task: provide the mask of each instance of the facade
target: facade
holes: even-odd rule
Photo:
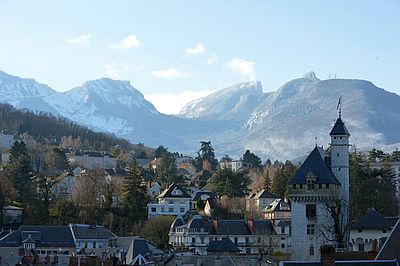
[[[277,199],[280,197],[268,191],[263,189],[257,193],[249,196],[246,200],[246,209],[249,211],[261,211],[263,210],[269,205]]]
[[[381,248],[386,240],[389,236],[394,226],[392,219],[387,219],[381,214],[377,211],[372,209],[364,215],[358,218],[355,223],[351,224],[350,231],[350,242],[353,251],[357,251],[370,252],[368,251],[378,252]]]
[[[153,217],[161,215],[174,215],[174,216],[186,214],[190,209],[191,203],[191,197],[183,188],[179,186],[174,182],[157,197],[157,202],[153,202],[148,203],[148,217]]]
[[[276,199],[264,208],[262,212],[263,214],[264,219],[272,221],[273,225],[277,224],[281,221],[284,221],[291,220],[291,210],[290,203],[282,199]]]
[[[244,168],[251,168],[252,166],[251,164],[244,162],[241,159],[237,160],[233,160],[229,158],[222,158],[219,163],[221,168],[227,168],[235,172],[240,170]]]
[[[0,150],[7,150],[11,148],[15,140],[14,135],[14,134],[3,130],[3,131],[0,132]]]
[[[24,209],[16,206],[6,205],[8,206],[4,206],[2,211],[3,213],[3,224],[4,226],[10,224],[18,224],[18,225],[22,223],[22,217]]]
[[[76,152],[73,156],[69,158],[72,165],[75,164],[87,169],[92,170],[96,168],[107,169],[112,168],[116,168],[117,166],[117,159],[111,156],[110,154],[101,152]]]
[[[89,254],[93,253],[97,255],[104,251],[108,247],[113,247],[117,242],[117,236],[109,230],[103,226],[98,225],[78,224],[70,224],[69,227],[73,235],[73,240],[75,244],[77,252],[85,254]]]
[[[276,236],[271,222],[261,220],[257,221],[253,220],[212,220],[206,221],[199,215],[195,215],[186,225],[182,217],[178,216],[171,226],[169,236],[169,243],[177,250],[190,250],[193,254],[206,255],[208,254],[207,250],[210,244],[216,241],[221,241],[227,238],[238,248],[240,254],[258,254],[272,252],[274,248],[277,248],[276,242]]]
[[[277,223],[274,227],[277,236],[278,242],[278,247],[279,245],[278,251],[279,251],[286,254],[291,254],[292,250],[291,251],[292,246],[291,239],[291,221],[287,220],[282,220]]]
[[[332,217],[328,212],[327,205],[340,204],[344,207],[339,215],[339,220],[345,225],[349,223],[348,213],[349,191],[349,139],[350,135],[341,118],[340,112],[333,128],[330,133],[331,141],[331,156],[326,156],[325,151],[317,146],[312,151],[291,180],[288,189],[292,212],[292,258],[295,260],[319,260],[320,256],[319,250],[320,246],[330,243],[335,237],[332,232],[334,225],[334,221]],[[348,234],[345,234],[343,242],[348,244]],[[338,248],[340,243],[334,243]],[[339,229],[344,231],[343,227]]]
[[[70,198],[72,197],[72,194],[76,179],[76,175],[75,177],[72,172],[65,172],[56,177],[55,182],[51,189],[52,189],[52,193],[55,197]]]

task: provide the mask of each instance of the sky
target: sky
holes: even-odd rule
[[[253,80],[261,81],[265,92],[276,90],[285,83],[312,70],[321,79],[332,77],[370,80],[379,87],[400,94],[400,0],[327,1],[313,0],[297,1],[260,1],[210,0],[194,1],[150,0],[143,1],[59,0],[0,0],[0,70],[19,77],[32,78],[59,91],[65,91],[81,85],[86,81],[105,77],[127,80],[163,113],[176,114],[185,103],[236,83]]]

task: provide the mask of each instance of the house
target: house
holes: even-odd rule
[[[103,226],[98,225],[78,224],[69,224],[69,227],[73,235],[73,240],[74,240],[77,252],[85,254],[100,254],[108,247],[112,247],[116,245],[117,241],[117,236],[109,230]]]
[[[9,233],[0,239],[0,253],[2,257],[13,256],[19,255],[20,256],[31,253],[32,250],[40,256],[48,256],[71,255],[76,251],[75,246],[74,238],[69,226],[36,226],[24,225],[17,230],[9,232]]]
[[[188,156],[179,156],[174,158],[176,168],[179,169],[186,169],[192,165],[193,159],[192,157]]]
[[[15,133],[9,132],[5,130],[2,130],[0,133],[0,150],[6,150],[11,149],[12,146],[15,140]]]
[[[181,187],[174,182],[166,189],[159,195],[157,197],[157,202],[152,202],[148,203],[148,217],[152,217],[162,215],[172,215],[176,216],[179,215],[183,215],[190,210],[191,196]]]
[[[330,133],[331,143],[331,156],[327,156],[322,148],[316,146],[303,163],[290,181],[288,187],[289,198],[291,202],[292,218],[291,222],[292,234],[292,259],[301,261],[308,260],[318,260],[320,257],[320,247],[325,244],[329,244],[328,239],[334,239],[331,229],[335,226],[334,220],[328,211],[327,204],[337,204],[338,201],[343,202],[349,202],[349,140],[350,134],[341,118],[341,109],[339,109],[339,115]],[[343,205],[344,207],[340,213],[338,219],[346,224],[349,220],[349,214],[348,205]],[[344,233],[344,243],[348,243],[349,233]],[[344,248],[341,243],[335,243],[338,248]],[[345,232],[345,228],[342,225],[338,230]]]
[[[23,208],[16,206],[6,205],[8,206],[4,206],[2,211],[3,213],[3,225],[5,226],[7,225],[18,224],[18,225],[22,223]]]
[[[147,191],[148,196],[151,198],[156,198],[160,193],[161,189],[161,185],[156,181],[151,181],[147,182],[146,186],[148,190]]]
[[[217,199],[212,199],[208,198],[206,201],[204,209],[204,214],[208,217],[212,217],[214,214],[215,210],[217,207]]]
[[[380,213],[374,209],[371,209],[364,215],[358,218],[350,227],[350,241],[353,251],[359,251],[370,252],[368,251],[378,252],[381,248],[389,235],[390,235],[393,225],[392,221],[386,218]]]
[[[220,168],[226,168],[236,172],[242,169],[248,169],[252,168],[252,165],[249,163],[247,163],[240,159],[238,160],[234,160],[228,157],[224,157],[220,160],[219,165],[220,163]]]
[[[146,240],[142,238],[133,238],[130,246],[129,247],[126,257],[126,265],[148,265],[153,261],[152,257],[152,253],[148,245]]]
[[[82,152],[78,151],[73,155],[70,155],[69,159],[71,164],[74,165],[80,166],[87,169],[92,170],[96,168],[106,169],[109,168],[116,168],[117,166],[117,159],[112,156],[108,153],[107,152],[87,151]]]
[[[195,210],[198,208],[197,203],[199,201],[201,201],[204,205],[205,206],[207,200],[211,199],[209,200],[215,201],[217,197],[215,193],[216,192],[198,190],[195,194],[192,200],[191,205],[191,209]]]
[[[281,220],[275,225],[274,226],[275,231],[277,235],[278,243],[278,251],[286,254],[290,254],[292,245],[291,244],[291,221],[289,220]]]
[[[55,182],[51,189],[54,196],[58,198],[58,197],[67,198],[71,198],[76,179],[76,177],[73,173],[69,171],[65,171],[55,178]]]
[[[267,207],[270,204],[277,199],[281,198],[280,197],[271,192],[268,191],[264,189],[260,191],[254,194],[253,194],[246,198],[246,210],[249,211],[261,211]]]
[[[238,248],[240,254],[259,254],[273,249],[274,245],[275,235],[271,222],[267,221],[241,220],[213,220],[205,221],[200,215],[196,215],[186,223],[185,223],[182,217],[178,216],[172,224],[169,233],[169,243],[177,250],[189,250],[194,254],[207,255],[209,246],[214,241],[220,241],[227,238]],[[218,250],[212,249],[212,253]],[[216,245],[221,242],[214,242]],[[212,246],[214,249],[216,246]]]
[[[272,221],[274,225],[279,222],[282,221],[287,220],[291,220],[291,212],[290,203],[282,199],[276,199],[272,202],[262,210],[263,215],[264,219]]]

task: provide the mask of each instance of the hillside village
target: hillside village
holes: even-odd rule
[[[217,160],[211,141],[200,141],[196,157],[168,151],[163,145],[153,149],[140,145],[130,150],[117,145],[105,150],[83,149],[82,140],[70,136],[39,138],[28,133],[3,130],[0,134],[1,174],[0,208],[2,228],[0,235],[0,260],[7,265],[118,265],[275,265],[285,265],[306,265],[308,261],[327,262],[357,260],[358,265],[376,260],[389,265],[397,265],[400,255],[399,193],[400,189],[400,150],[387,153],[374,149],[365,154],[350,147],[350,136],[339,108],[339,114],[329,134],[331,140],[330,147],[315,146],[302,163],[262,161],[257,155],[246,149],[240,158],[231,158],[228,154]]]

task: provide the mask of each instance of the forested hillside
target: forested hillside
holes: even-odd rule
[[[122,149],[127,151],[132,149],[132,145],[126,140],[118,138],[111,134],[95,132],[83,126],[77,124],[63,117],[57,117],[48,113],[36,113],[26,110],[17,109],[8,104],[0,104],[0,129],[22,133],[26,132],[36,138],[43,138],[48,139],[52,138],[59,139],[64,136],[70,136],[74,139],[79,138],[87,148],[90,148],[102,150],[109,150],[110,147],[118,145]]]

